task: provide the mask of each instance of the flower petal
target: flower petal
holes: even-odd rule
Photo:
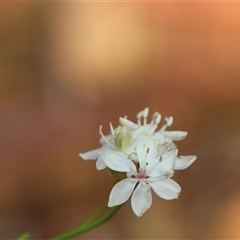
[[[134,130],[138,128],[140,126],[132,122],[126,118],[124,118],[120,117],[119,120],[120,124],[122,125],[126,125],[129,129],[130,130]]]
[[[159,161],[165,162],[163,161],[168,161],[170,157],[171,159],[174,155],[175,159],[177,157],[178,149],[174,148],[176,149],[169,150],[171,151],[166,152],[161,156],[161,160]]]
[[[157,165],[158,167],[159,163],[159,160],[156,158],[154,159],[147,165],[146,170],[145,172],[147,176],[156,177],[160,177],[162,174],[159,173]]]
[[[103,155],[100,155],[97,160],[96,163],[96,167],[99,171],[100,170],[107,168],[107,166],[102,156]]]
[[[120,152],[114,151],[107,151],[101,154],[106,164],[110,169],[121,172],[130,172],[128,171],[136,172],[136,168],[132,161],[128,159],[126,155]]]
[[[171,179],[161,179],[163,180],[157,179],[151,180],[149,177],[149,183],[152,188],[157,195],[164,199],[169,200],[178,198],[179,195],[181,191],[181,187],[174,181]]]
[[[110,135],[107,135],[103,137],[101,136],[99,141],[101,145],[107,145],[111,147],[111,145],[109,145],[109,144],[113,138],[113,135],[109,134]]]
[[[110,194],[109,199],[108,206],[111,207],[122,204],[123,203],[127,201],[131,195],[134,188],[136,184],[136,180],[131,178],[127,178],[117,183],[113,188]]]
[[[163,154],[155,172],[158,171],[159,174],[162,175],[163,175],[167,172],[172,169],[175,163],[177,158],[176,159],[177,151],[179,150],[175,149],[173,150],[172,150],[164,154]],[[154,173],[152,173],[151,175],[152,177]]]
[[[133,140],[135,140],[139,138],[145,134],[148,135],[154,134],[152,133],[156,130],[157,126],[157,125],[150,124],[146,124],[146,125],[139,126],[136,130],[133,130],[132,134]]]
[[[96,160],[99,156],[100,152],[101,154],[102,148],[103,147],[96,149],[83,153],[79,153],[79,156],[84,160]]]
[[[148,210],[152,203],[152,196],[150,186],[144,182],[140,182],[133,194],[131,199],[131,203],[134,213],[139,217],[141,216]]]
[[[172,139],[174,141],[178,141],[182,140],[187,136],[187,132],[183,131],[162,131],[162,134],[166,137]]]
[[[180,170],[185,169],[191,165],[196,159],[198,157],[194,156],[181,156],[179,157],[178,157],[175,164],[173,169],[176,170]]]
[[[143,137],[138,143],[136,148],[137,154],[139,160],[140,166],[140,168],[144,168],[145,167],[145,163],[149,163],[151,160],[155,159],[157,152],[157,146],[154,140],[150,138],[146,137]]]

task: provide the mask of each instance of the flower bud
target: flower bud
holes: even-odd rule
[[[115,131],[115,146],[118,151],[122,152],[126,152],[129,148],[131,141],[132,137],[131,133],[128,129],[126,125],[122,125],[124,126],[118,126]]]

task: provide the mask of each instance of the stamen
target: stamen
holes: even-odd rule
[[[112,145],[103,134],[102,131],[102,124],[99,128],[99,132],[101,136],[105,142],[107,144],[112,147]]]
[[[143,117],[144,111],[145,110],[141,111],[137,114],[137,116],[138,122],[137,120],[138,125],[141,125],[141,118]]]
[[[173,117],[171,116],[167,118],[166,119],[167,126],[171,126],[173,122]]]
[[[147,118],[149,111],[149,110],[150,109],[146,108],[142,111],[141,111],[137,114],[138,124],[139,125],[141,125],[141,118],[143,118],[143,125],[146,125],[147,123]]]
[[[164,118],[164,123],[160,130],[161,131],[165,130],[167,127],[172,125],[173,121],[173,117],[168,117]]]
[[[149,135],[153,134],[157,128],[157,125],[152,125],[152,127],[153,128],[149,129],[148,134]]]
[[[115,132],[111,122],[110,123],[110,128],[112,136],[114,136]]]
[[[144,125],[148,124],[147,123],[147,118],[149,111],[148,107],[147,109],[146,107],[144,110],[144,116],[143,114],[144,120]]]
[[[153,115],[152,119],[151,124],[159,124],[161,120],[161,114],[157,112],[156,111]]]

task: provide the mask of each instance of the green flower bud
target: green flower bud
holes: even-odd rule
[[[129,148],[131,141],[132,137],[131,133],[128,129],[126,125],[122,125],[124,126],[118,126],[115,131],[115,145],[117,150],[121,152],[126,152]]]

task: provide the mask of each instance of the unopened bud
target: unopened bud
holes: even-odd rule
[[[118,126],[115,131],[115,145],[117,150],[121,152],[126,152],[129,148],[131,141],[132,137],[131,133],[128,129],[126,125],[122,125],[124,126]]]

